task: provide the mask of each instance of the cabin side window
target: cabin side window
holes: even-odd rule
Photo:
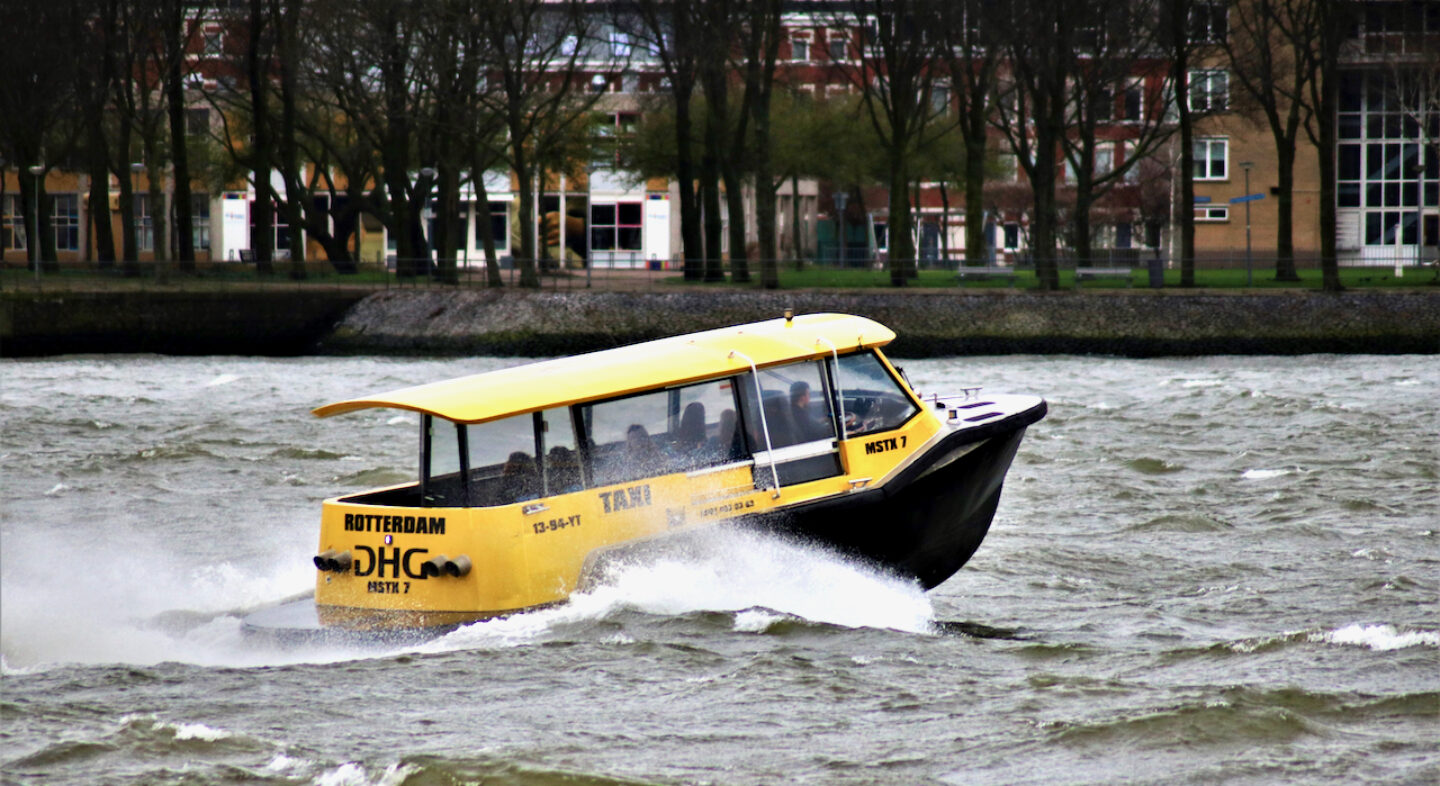
[[[594,485],[599,486],[625,482],[645,477],[693,470],[740,460],[744,456],[738,437],[734,381],[725,379],[636,395],[580,407],[581,419],[586,434],[585,446]]]
[[[505,505],[536,498],[542,493],[534,414],[528,413],[466,427],[467,471],[470,504],[477,506]]]
[[[741,396],[749,446],[752,453],[835,438],[835,427],[827,397],[822,362],[803,362],[759,370],[759,394],[761,403],[757,407],[755,375],[747,374],[740,378],[742,387]],[[768,447],[765,434],[767,428],[769,436]]]
[[[840,475],[842,471],[835,434],[835,422],[830,403],[831,399],[824,361],[808,361],[761,369],[758,374],[748,373],[738,379],[742,403],[742,418],[750,451],[755,457],[754,476],[758,489],[792,485]]]
[[[840,357],[835,371],[836,393],[841,403],[847,438],[898,428],[916,413],[917,407],[874,352],[861,352]]]
[[[421,469],[423,507],[463,506],[466,500],[464,479],[461,462],[461,444],[464,427],[447,419],[426,415],[423,419],[422,432]]]

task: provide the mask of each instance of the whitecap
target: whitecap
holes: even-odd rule
[[[1440,631],[1412,630],[1401,630],[1390,624],[1366,625],[1357,623],[1330,631],[1313,633],[1308,637],[1310,641],[1344,645],[1360,646],[1379,651],[1387,651],[1419,646],[1440,648]]]
[[[44,493],[44,496],[55,496],[68,489],[69,487],[63,483],[56,483],[54,486]]]
[[[215,387],[225,385],[236,381],[240,378],[237,374],[224,373],[212,379],[205,384],[205,387]]]
[[[156,722],[155,726],[156,730],[167,729],[173,731],[176,740],[199,740],[211,742],[229,738],[233,736],[230,732],[205,725],[200,723],[178,724],[164,724]]]
[[[733,629],[738,632],[763,633],[774,624],[783,620],[783,616],[759,609],[751,609],[736,614],[733,625]]]
[[[332,770],[321,774],[314,779],[315,786],[399,786],[410,776],[417,773],[417,769],[407,764],[393,764],[386,768],[384,772],[372,779],[362,765],[352,762],[347,762]]]
[[[1242,478],[1248,480],[1263,480],[1293,474],[1297,470],[1289,468],[1281,468],[1277,469],[1253,469],[1247,470],[1242,473]]]
[[[268,772],[280,773],[297,771],[305,769],[312,763],[307,760],[296,758],[289,756],[284,753],[277,753],[264,768]]]

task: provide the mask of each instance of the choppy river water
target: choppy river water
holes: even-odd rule
[[[931,594],[817,554],[741,535],[716,540],[713,553],[633,568],[563,607],[465,627],[437,641],[394,651],[266,650],[240,638],[239,614],[306,591],[321,497],[407,479],[413,465],[414,419],[377,410],[319,421],[306,410],[329,400],[511,364],[510,360],[166,358],[78,357],[0,363],[0,456],[4,499],[0,523],[0,778],[7,784],[378,784],[1177,783],[1436,783],[1440,777],[1440,461],[1436,400],[1440,363],[1435,357],[1316,356],[1129,360],[1064,357],[949,359],[905,363],[921,390],[947,392],[967,384],[1047,396],[1052,414],[1028,432],[988,541],[967,568]]]

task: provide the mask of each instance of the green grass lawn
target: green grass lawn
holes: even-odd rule
[[[780,284],[783,289],[819,288],[889,288],[891,284],[888,271],[881,270],[808,266],[800,272],[788,267],[780,271]],[[1247,272],[1242,269],[1219,269],[1197,270],[1195,274],[1196,289],[1320,289],[1322,279],[1320,270],[1300,270],[1300,282],[1276,281],[1272,268],[1253,270],[1252,283],[1247,284]],[[921,288],[1005,289],[1032,290],[1039,287],[1034,271],[1020,270],[1014,276],[974,277],[958,280],[953,270],[923,270],[907,285]],[[1411,287],[1437,284],[1436,273],[1433,268],[1405,268],[1401,278],[1395,278],[1393,267],[1373,268],[1342,268],[1339,273],[1346,288]],[[1145,288],[1149,286],[1148,272],[1141,267],[1127,280],[1118,276],[1082,280],[1079,288],[1083,290]],[[1074,271],[1062,270],[1059,275],[1062,289],[1076,289]],[[1179,287],[1180,270],[1165,270],[1165,287]],[[753,287],[758,279],[758,271],[752,271],[752,282],[747,284],[699,284],[695,286]],[[685,284],[681,276],[668,276],[666,283]]]
[[[32,271],[14,265],[0,270],[0,290],[122,290],[215,291],[262,288],[448,288],[452,286],[424,277],[398,278],[394,272],[363,265],[356,274],[341,275],[325,263],[309,262],[303,275],[295,276],[288,262],[277,262],[273,275],[258,275],[252,265],[203,263],[197,273],[180,273],[173,263],[158,271],[147,263],[139,277],[126,277],[120,267],[101,270],[71,266],[44,272],[38,282]],[[779,270],[781,289],[891,289],[889,271],[869,268],[839,268],[811,265],[797,271],[788,263]],[[1245,269],[1197,269],[1195,289],[1240,291],[1289,289],[1320,290],[1322,273],[1317,269],[1301,269],[1299,282],[1275,281],[1273,267],[1257,267],[1249,284]],[[759,269],[752,266],[750,283],[686,283],[677,270],[657,271],[592,271],[596,290],[707,287],[741,290],[758,287]],[[953,270],[922,270],[907,286],[924,289],[1025,291],[1039,288],[1033,270],[1020,270],[1013,276],[968,277],[960,281]],[[1388,267],[1341,267],[1340,274],[1343,286],[1353,289],[1413,287],[1440,288],[1435,267],[1405,268],[1400,278]],[[1109,277],[1083,280],[1077,290],[1148,290],[1148,271],[1139,267],[1128,277]],[[582,271],[569,270],[558,273],[548,271],[540,276],[543,290],[585,289],[589,277]],[[479,267],[460,271],[459,289],[484,288],[485,272]],[[1077,291],[1074,270],[1060,271],[1061,290]],[[1165,270],[1165,287],[1179,287],[1180,270]],[[503,272],[506,287],[515,286],[517,275],[512,269]]]

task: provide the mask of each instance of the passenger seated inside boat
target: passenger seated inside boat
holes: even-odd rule
[[[675,456],[683,462],[693,465],[702,461],[706,458],[707,449],[705,407],[701,402],[691,402],[685,408],[671,448]]]
[[[539,494],[539,476],[533,460],[527,453],[517,451],[511,453],[503,467],[500,492],[501,498],[510,502],[518,502],[537,498]]]
[[[656,446],[645,427],[639,424],[633,424],[627,428],[624,459],[631,471],[644,475],[657,474],[665,468],[666,462],[665,457]]]
[[[545,468],[547,493],[553,494],[577,491],[583,488],[579,461],[574,451],[564,446],[557,445],[550,450],[545,459]]]
[[[744,447],[738,427],[738,420],[734,409],[725,409],[721,414],[715,436],[708,441],[708,447],[710,455],[721,461],[733,461],[740,460],[744,455]]]
[[[827,413],[823,422],[811,408],[810,385],[802,379],[793,383],[790,388],[790,416],[795,442],[808,442],[834,437],[834,432]]]

